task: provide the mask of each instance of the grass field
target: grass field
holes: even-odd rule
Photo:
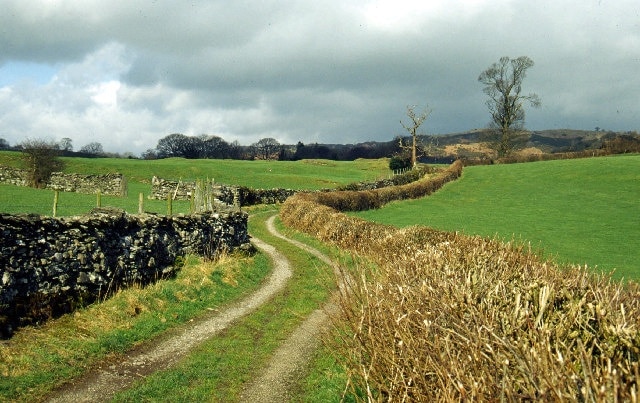
[[[346,161],[313,160],[289,161],[189,160],[177,158],[150,161],[129,159],[99,158],[62,158],[65,163],[65,172],[71,173],[90,174],[122,173],[128,180],[128,198],[102,196],[102,205],[121,208],[132,213],[138,212],[138,193],[150,194],[151,179],[154,175],[166,179],[180,180],[213,179],[219,183],[259,188],[317,189],[334,187],[358,181],[374,180],[389,175],[388,163],[387,159]],[[48,215],[52,215],[53,192],[48,190],[37,190],[0,184],[0,213],[34,213]],[[60,193],[58,216],[76,215],[85,213],[96,205],[96,196],[71,193]],[[0,152],[0,165],[21,167],[20,152]],[[145,200],[145,211],[163,213],[167,212],[166,201]],[[187,213],[189,209],[189,202],[174,202],[173,213]]]
[[[610,157],[503,165],[467,167],[458,181],[449,184],[432,196],[417,200],[392,203],[379,210],[362,212],[356,215],[366,219],[402,227],[419,224],[441,229],[511,239],[528,242],[535,248],[539,248],[557,261],[584,264],[607,271],[615,269],[615,277],[640,279],[640,155]]]
[[[217,182],[230,185],[239,185],[254,188],[273,188],[312,189],[329,188],[357,181],[374,180],[389,174],[387,159],[369,160],[361,159],[354,161],[311,160],[291,161],[254,161],[189,159],[177,158],[154,160],[120,159],[112,158],[61,158],[65,165],[64,171],[69,173],[90,174],[122,173],[131,182],[150,184],[152,176],[168,179],[178,180],[213,179]],[[0,165],[21,167],[20,152],[0,152]]]

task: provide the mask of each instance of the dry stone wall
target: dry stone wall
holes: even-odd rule
[[[242,186],[231,186],[216,184],[213,188],[213,194],[216,199],[227,205],[234,205],[237,201],[241,207],[251,205],[285,203],[286,199],[300,191],[284,188],[262,189],[254,189]],[[175,181],[159,178],[154,176],[152,180],[152,189],[149,199],[166,200],[169,196],[174,200],[190,200],[196,186],[196,182],[184,181]],[[435,172],[430,166],[419,169],[409,171],[401,175],[395,175],[387,179],[369,182],[358,182],[340,187],[336,190],[369,190],[405,184],[415,181],[427,174]],[[336,189],[323,189],[322,192],[335,190]]]
[[[126,180],[122,174],[116,173],[101,175],[64,174],[59,172],[54,172],[51,177],[46,187],[55,190],[69,192],[73,192],[89,194],[94,194],[98,192],[105,195],[120,196],[127,196],[127,184]]]
[[[92,302],[130,284],[147,284],[158,279],[174,275],[178,268],[176,259],[189,253],[212,256],[224,249],[250,248],[247,226],[247,214],[243,212],[207,213],[186,216],[130,215],[119,210],[107,209],[95,209],[90,215],[71,218],[53,218],[34,215],[0,215],[0,338],[9,336],[16,327],[38,323],[71,311],[76,307]]]
[[[282,203],[290,196],[296,193],[296,190],[278,188],[270,189],[255,189],[239,186],[232,186],[217,184],[213,188],[213,196],[221,202],[227,205],[234,205],[237,197],[240,206],[247,206],[261,204],[269,204]],[[159,200],[166,200],[169,196],[174,200],[190,200],[192,195],[195,191],[196,183],[191,181],[174,181],[153,177],[152,182],[152,189],[149,198]]]
[[[149,194],[149,199],[163,200],[167,200],[169,194],[173,200],[190,200],[191,196],[195,190],[196,183],[192,181],[176,181],[159,178],[155,176],[152,179],[152,188],[150,196]]]
[[[26,175],[26,171],[10,167],[0,166],[0,183],[2,183],[20,186],[26,186],[27,184]]]
[[[70,174],[59,172],[54,172],[45,188],[61,191],[94,194],[98,192],[105,195],[124,196],[127,194],[127,183],[125,178],[122,174],[116,173],[101,175],[92,175]],[[26,170],[9,167],[0,166],[0,183],[4,183],[21,186],[27,186],[27,182],[28,174]]]

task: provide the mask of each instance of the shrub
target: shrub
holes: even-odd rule
[[[41,140],[28,140],[21,144],[23,155],[23,160],[28,172],[28,185],[32,187],[39,188],[45,187],[50,178],[52,173],[56,171],[60,171],[63,167],[62,161],[58,158],[59,152],[59,148],[58,144]]]
[[[402,170],[410,168],[412,164],[411,162],[411,158],[410,157],[398,156],[393,156],[390,160],[389,165],[389,169],[394,170],[392,171]]]
[[[451,166],[432,177],[424,176],[431,170],[415,170],[406,178],[414,178],[417,173],[422,179],[398,186],[390,186],[372,190],[360,191],[349,190],[308,194],[307,200],[312,200],[316,203],[327,206],[339,211],[359,211],[379,208],[390,201],[417,198],[430,194],[448,182],[456,179],[461,175],[463,166],[461,161],[456,161]]]

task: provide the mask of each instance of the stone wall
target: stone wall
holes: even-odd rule
[[[255,189],[239,186],[232,186],[217,184],[213,186],[213,194],[216,199],[227,205],[234,205],[236,196],[237,195],[240,206],[247,206],[261,204],[269,204],[282,203],[290,196],[296,193],[296,190],[278,188],[270,189]],[[153,177],[152,182],[152,189],[149,198],[159,200],[165,200],[170,196],[175,200],[190,200],[191,196],[195,190],[196,183],[188,181],[174,181]]]
[[[127,184],[126,180],[122,174],[116,173],[101,175],[92,175],[70,174],[59,172],[54,172],[45,188],[61,191],[94,194],[98,192],[105,195],[124,196],[127,194]],[[28,174],[26,170],[9,167],[0,166],[0,183],[4,183],[21,186],[27,186],[27,180]]]
[[[173,200],[190,200],[192,194],[195,190],[196,183],[193,181],[176,181],[159,178],[155,176],[152,179],[152,188],[148,199],[166,200],[170,194]]]
[[[242,212],[212,213],[185,216],[129,215],[120,210],[95,209],[90,215],[70,218],[52,218],[35,215],[0,215],[0,337],[9,337],[16,327],[38,323],[71,311],[76,307],[92,302],[130,284],[147,284],[161,278],[172,276],[180,268],[176,266],[177,258],[189,253],[211,256],[223,249],[250,248],[247,231],[247,214]]]
[[[246,206],[262,204],[269,204],[284,203],[287,198],[298,192],[296,190],[280,188],[266,189],[253,189],[246,187],[238,187],[239,201],[241,206]]]
[[[63,174],[65,173],[54,172],[51,177],[46,187],[55,190],[69,192],[73,192],[89,194],[96,194],[99,190],[102,195],[123,196],[127,196],[127,184],[126,180],[122,174],[116,173],[97,175]]]
[[[2,183],[20,186],[26,186],[27,184],[26,176],[26,171],[15,168],[9,167],[0,166],[0,183]]]

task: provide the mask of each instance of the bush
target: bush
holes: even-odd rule
[[[37,188],[44,188],[51,177],[51,173],[62,170],[63,162],[58,158],[60,151],[57,143],[49,142],[42,140],[28,140],[21,144],[23,155],[23,161],[28,173],[28,185]]]
[[[394,171],[406,169],[411,168],[412,163],[411,162],[411,158],[409,157],[397,156],[393,156],[390,160],[389,164],[389,168]]]
[[[416,179],[422,176],[422,179],[396,186],[391,186],[370,190],[360,191],[347,190],[312,194],[308,194],[307,199],[312,200],[319,204],[330,207],[339,211],[359,211],[379,208],[390,201],[416,198],[425,196],[432,193],[448,182],[456,179],[461,175],[463,166],[462,162],[456,161],[451,166],[432,177],[425,177],[426,173],[431,172],[429,169],[421,170],[414,170],[402,176],[401,183],[407,180]]]

